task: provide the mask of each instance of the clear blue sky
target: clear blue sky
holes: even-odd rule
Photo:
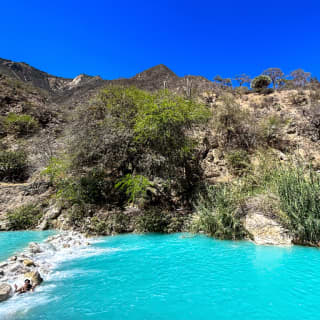
[[[120,77],[130,77],[141,71],[161,63],[166,65],[180,76],[187,74],[203,75],[210,79],[219,74],[224,77],[231,77],[244,72],[252,76],[258,75],[267,67],[280,67],[286,73],[298,68],[302,68],[320,79],[320,0],[271,0],[267,1],[237,0],[192,0],[160,0],[111,1],[105,0],[78,1],[70,0],[41,1],[33,0],[1,1],[0,36],[0,57],[18,61],[23,61],[52,74],[71,78],[81,73],[101,76],[106,79],[112,79]]]

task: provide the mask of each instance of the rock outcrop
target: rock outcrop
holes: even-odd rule
[[[291,245],[293,240],[288,231],[283,228],[278,222],[270,218],[258,213],[249,213],[245,218],[244,225],[247,230],[252,236],[255,243],[259,245]]]
[[[20,81],[28,83],[35,87],[50,91],[55,89],[60,86],[57,83],[58,79],[61,87],[61,82],[65,84],[72,81],[72,79],[68,79],[57,77],[52,76],[45,72],[39,70],[23,62],[16,62],[0,58],[0,73],[5,74]]]
[[[292,244],[293,238],[288,231],[281,225],[277,216],[273,211],[272,207],[269,206],[269,200],[267,196],[261,196],[257,197],[254,197],[248,200],[244,209],[245,213],[243,220],[244,226],[251,236],[252,240],[259,245],[283,245],[287,246]]]
[[[11,286],[9,284],[5,283],[4,284],[0,284],[0,302],[7,300],[10,296],[10,294],[12,290]]]

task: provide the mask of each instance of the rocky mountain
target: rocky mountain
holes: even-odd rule
[[[72,79],[68,79],[52,76],[45,72],[39,70],[23,62],[16,62],[0,58],[0,73],[21,81],[32,85],[35,87],[43,89],[47,91],[53,92],[61,89],[67,84],[72,81]]]
[[[50,94],[52,100],[60,103],[68,101],[69,99],[74,100],[75,96],[81,99],[82,96],[100,89],[101,87],[114,84],[114,85],[135,86],[142,89],[151,91],[166,88],[178,92],[187,92],[191,90],[203,91],[208,90],[214,86],[212,82],[205,78],[200,76],[190,76],[179,77],[165,65],[161,64],[139,73],[131,78],[125,78],[113,80],[104,80],[99,76],[89,76],[82,73],[73,79],[64,78],[51,75],[35,68],[23,62],[16,62],[0,58],[0,74],[5,75],[31,85],[34,87],[44,90]]]

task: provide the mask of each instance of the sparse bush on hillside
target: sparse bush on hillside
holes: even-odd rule
[[[287,121],[275,114],[271,116],[259,119],[256,114],[250,112],[244,109],[230,96],[225,96],[221,98],[222,104],[217,107],[214,116],[214,123],[213,123],[220,145],[230,150],[235,149],[242,149],[248,151],[264,146],[282,147],[283,138],[282,137],[284,128],[287,123]]]
[[[310,97],[311,103],[312,103],[316,104],[320,102],[320,88],[316,88],[318,89],[315,89],[311,91],[310,92]]]
[[[243,96],[249,93],[249,89],[247,87],[243,86],[238,86],[240,87],[237,87],[234,89],[235,93],[239,95],[239,96],[244,98]]]
[[[303,129],[304,134],[308,135],[312,141],[319,141],[320,139],[320,104],[315,104],[305,110],[304,111],[305,116],[306,114],[308,120],[305,125]]]
[[[20,115],[13,113],[9,113],[7,116],[2,118],[3,125],[7,134],[8,133],[14,134],[18,136],[22,136],[31,134],[37,131],[39,126],[38,127],[38,122],[31,116],[26,114],[22,114]]]
[[[27,159],[26,154],[22,151],[6,151],[2,150],[0,153],[0,181],[24,181],[27,177]]]
[[[188,218],[186,215],[182,215],[178,213],[170,212],[165,211],[160,208],[151,207],[145,210],[135,217],[134,221],[134,225],[135,231],[142,233],[154,232],[159,233],[165,233],[180,232],[184,230],[187,220],[188,222]]]
[[[123,212],[111,212],[107,215],[101,216],[95,216],[91,219],[90,228],[90,232],[95,234],[102,235],[107,235],[124,233],[128,232],[133,231],[133,225],[132,217],[128,215]]]
[[[283,130],[285,126],[288,122],[276,114],[275,114],[263,119],[260,124],[260,131],[262,135],[263,140],[270,146],[274,147],[279,145],[282,141],[283,134]]]
[[[247,151],[243,150],[235,150],[230,152],[229,152],[226,157],[228,167],[231,171],[232,173],[236,175],[241,176],[247,173],[250,168],[250,160]]]
[[[265,97],[264,97],[261,103],[261,108],[265,108],[268,109],[277,104],[278,102],[279,104],[279,99],[275,96],[267,96]]]
[[[44,105],[40,107],[27,102],[23,104],[22,110],[23,114],[29,115],[29,116],[33,117],[35,121],[37,121],[40,126],[41,124],[41,127],[45,127],[54,120],[57,120],[58,116],[58,111],[54,109],[53,105],[47,106],[49,105]]]
[[[289,98],[289,102],[290,101],[292,105],[300,106],[302,105],[306,105],[308,103],[308,99],[305,93],[305,92],[300,90],[296,93],[292,93]]]
[[[214,116],[214,127],[217,133],[221,146],[229,148],[240,148],[248,150],[255,147],[259,138],[257,130],[257,123],[253,116],[250,112],[243,110],[239,104],[230,96],[223,96],[221,100],[222,100],[222,105],[219,105],[216,110]]]
[[[135,222],[135,229],[137,232],[144,233],[151,232],[162,233],[166,233],[170,218],[169,214],[168,213],[158,209],[148,209],[150,210],[146,210],[140,215],[137,218]]]
[[[38,224],[42,216],[42,214],[40,210],[36,205],[32,204],[27,204],[29,205],[25,205],[7,213],[7,216],[9,224],[9,229],[12,230],[24,230],[31,229],[35,228]]]

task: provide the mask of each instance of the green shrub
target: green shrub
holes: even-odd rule
[[[280,142],[282,141],[283,134],[283,130],[286,125],[289,121],[282,119],[279,115],[275,114],[263,119],[260,123],[260,131],[263,139],[265,143],[266,143],[270,146],[274,146]]]
[[[57,197],[63,200],[68,201],[72,204],[79,204],[83,202],[81,198],[81,192],[79,186],[79,177],[73,177],[70,171],[70,160],[66,157],[59,158],[51,158],[49,164],[46,169],[41,173],[48,176],[52,184],[56,189],[57,193]]]
[[[170,214],[161,210],[162,209],[151,209],[143,211],[136,219],[135,224],[135,229],[137,232],[146,233],[152,232],[159,233],[167,233],[168,231],[168,226],[170,222],[171,218]]]
[[[107,235],[123,233],[133,231],[130,229],[131,225],[131,217],[122,212],[112,212],[105,216],[101,216],[103,217],[97,216],[93,217],[91,220],[90,232],[99,235]]]
[[[26,179],[28,175],[27,174],[27,157],[25,153],[21,151],[0,151],[0,181],[22,181]]]
[[[6,130],[7,134],[8,133],[14,134],[18,136],[28,135],[33,133],[37,131],[39,127],[37,122],[32,116],[25,114],[18,115],[18,114],[13,113],[9,113],[3,120],[4,126]]]
[[[145,177],[141,175],[137,175],[127,174],[127,175],[119,180],[115,186],[118,190],[124,191],[129,198],[129,202],[136,204],[141,203],[146,196],[148,188],[149,187],[151,186],[151,182]]]
[[[235,93],[239,95],[240,97],[244,95],[249,93],[250,92],[248,88],[245,86],[240,86],[238,87],[237,87],[234,89]]]
[[[235,174],[241,176],[247,172],[250,168],[250,161],[248,153],[244,150],[234,150],[227,154],[226,158],[228,167],[234,175]]]
[[[106,179],[106,175],[103,171],[95,170],[93,169],[80,178],[78,184],[79,192],[82,199],[85,203],[94,204],[100,204],[104,203],[108,199],[110,194],[114,192],[113,183]]]
[[[265,75],[261,75],[254,78],[251,83],[251,88],[255,90],[260,91],[264,89],[268,88],[268,87],[272,82],[271,78],[269,76]]]
[[[309,104],[308,103],[308,98],[305,93],[304,91],[297,91],[299,92],[294,92],[289,96],[289,100],[291,103],[293,105],[300,106]]]
[[[42,216],[42,212],[40,210],[36,205],[32,204],[28,204],[7,213],[7,216],[9,224],[9,229],[12,230],[23,230],[35,228],[38,224]]]
[[[196,209],[196,214],[191,224],[191,230],[195,232],[203,232],[214,237],[222,239],[241,239],[245,237],[247,233],[237,213],[237,202],[231,189],[227,186],[209,186],[204,194],[200,195],[195,207]]]
[[[69,225],[73,227],[82,228],[86,226],[84,222],[85,219],[92,216],[94,208],[93,206],[83,203],[74,203],[70,202],[71,206],[68,210],[68,221]]]
[[[182,215],[178,213],[173,213],[171,216],[170,220],[166,228],[166,232],[168,233],[172,233],[188,231],[189,216],[185,215]]]
[[[42,173],[47,175],[55,188],[57,198],[61,200],[68,209],[68,223],[73,226],[84,229],[84,220],[92,216],[97,208],[102,205],[107,204],[109,205],[116,204],[120,206],[125,203],[126,199],[124,195],[114,188],[114,182],[110,180],[103,170],[94,169],[75,177],[70,167],[70,160],[67,158],[52,158],[47,168]],[[99,230],[93,229],[89,232],[96,233],[107,234],[107,233],[100,231],[105,223],[101,221],[101,226],[97,227]],[[111,222],[107,222],[109,227]],[[118,225],[116,221],[114,225]]]
[[[303,242],[317,244],[320,240],[320,175],[311,169],[304,170],[306,168],[290,166],[292,167],[281,168],[278,173],[277,185],[281,208],[287,216],[287,225],[298,241]]]

